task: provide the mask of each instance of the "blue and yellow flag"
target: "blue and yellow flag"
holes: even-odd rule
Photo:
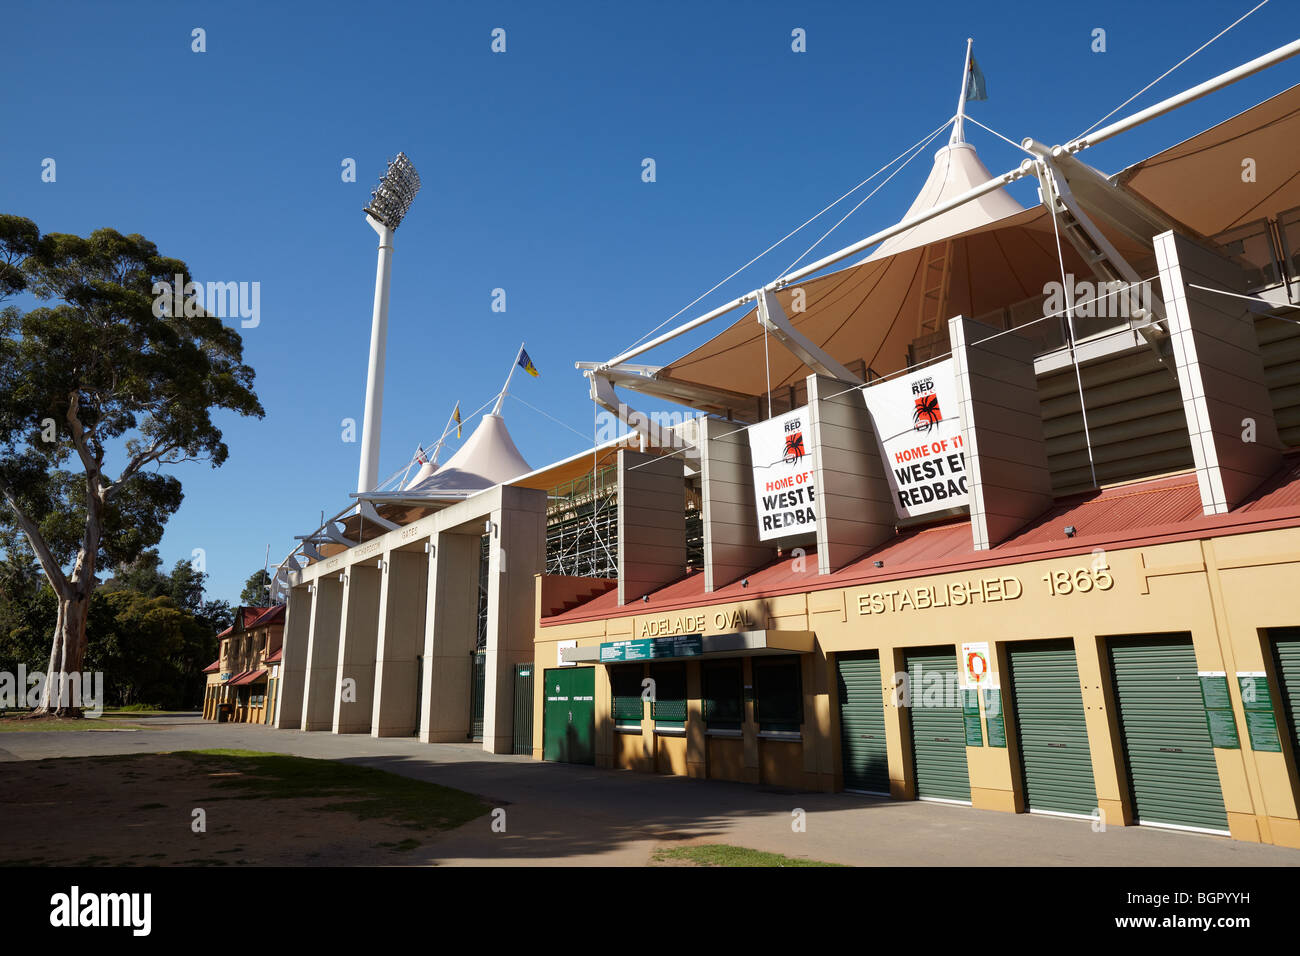
[[[539,377],[539,373],[525,350],[521,348],[518,364],[521,367],[529,374],[534,377]]]
[[[972,54],[970,61],[966,84],[965,101],[982,101],[987,100],[987,91],[984,77]]]

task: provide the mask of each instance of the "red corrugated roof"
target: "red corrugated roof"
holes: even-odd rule
[[[273,654],[265,658],[264,663],[274,663],[282,661],[282,648],[278,648]]]
[[[233,685],[245,685],[254,683],[263,678],[268,672],[266,668],[261,668],[244,672],[240,675],[228,682]]]
[[[254,627],[283,622],[285,605],[274,605],[272,606],[239,606],[236,613],[236,622],[241,630],[248,630]],[[235,631],[235,624],[217,634],[218,638],[229,636]]]
[[[1195,474],[1183,474],[1140,481],[1060,499],[1046,512],[990,551],[974,551],[968,519],[963,518],[919,529],[906,530],[834,574],[817,575],[814,548],[801,558],[785,557],[747,575],[747,587],[735,581],[706,595],[703,572],[695,571],[639,600],[619,607],[616,588],[564,613],[542,618],[544,626],[678,609],[705,604],[722,604],[764,597],[864,584],[937,573],[1035,560],[1051,555],[1085,553],[1102,546],[1132,546],[1151,542],[1214,536],[1300,523],[1300,455],[1288,456],[1279,472],[1229,515],[1203,516]],[[1076,529],[1071,537],[1064,533],[1067,525]]]
[[[203,673],[211,673],[219,671],[220,667],[220,658],[203,669]]]

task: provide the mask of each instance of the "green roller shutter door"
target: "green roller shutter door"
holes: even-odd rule
[[[1294,753],[1300,754],[1300,628],[1283,628],[1270,630],[1274,646],[1278,680],[1289,726]]]
[[[882,793],[889,793],[888,763],[879,654],[841,656],[837,661],[844,789],[849,790]]]
[[[1194,649],[1190,637],[1137,636],[1111,639],[1110,648],[1115,692],[1131,786],[1138,822],[1227,831],[1227,818],[1198,679]]]
[[[917,798],[922,799],[942,799],[969,802],[971,797],[966,752],[965,735],[955,653],[951,648],[940,651],[919,651],[908,654],[906,660],[909,677],[911,726]]]
[[[1009,656],[1020,759],[1027,803],[1031,810],[1091,815],[1097,803],[1085,717],[1073,643],[1052,641],[1011,647]]]

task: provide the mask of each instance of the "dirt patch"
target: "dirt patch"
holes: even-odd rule
[[[4,766],[5,786],[0,789],[0,865],[204,866],[247,865],[417,865],[436,862],[435,842],[442,818],[422,822],[402,812],[376,813],[374,796],[353,785],[321,796],[267,795],[267,780],[238,758],[163,753],[8,762]],[[430,787],[430,800],[460,798],[444,825],[453,826],[488,809],[467,795],[400,778],[402,800],[419,799],[412,787]],[[206,832],[194,832],[195,810],[202,810]],[[342,777],[359,768],[334,764]]]

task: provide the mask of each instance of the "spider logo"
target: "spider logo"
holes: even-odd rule
[[[798,463],[806,453],[802,437],[802,432],[796,432],[786,436],[784,451],[784,462],[789,465],[793,465]]]
[[[913,418],[915,430],[928,432],[942,420],[942,414],[940,410],[937,396],[932,394],[916,398]]]

